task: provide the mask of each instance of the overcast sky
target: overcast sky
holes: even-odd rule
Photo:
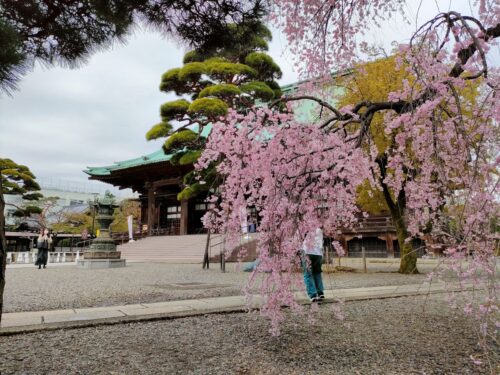
[[[161,74],[167,70],[182,65],[183,47],[154,33],[138,30],[128,40],[126,45],[116,44],[113,49],[93,55],[87,64],[78,69],[49,68],[37,67],[23,79],[13,97],[0,96],[0,157],[8,157],[19,163],[28,165],[37,176],[44,179],[53,178],[84,182],[88,177],[81,171],[88,166],[101,166],[146,154],[158,150],[162,141],[146,142],[145,135],[150,127],[159,121],[159,106],[174,97],[161,93],[158,89]],[[296,82],[298,76],[294,73],[292,58],[287,50],[284,36],[273,29],[273,40],[269,54],[277,61],[284,73],[281,84]],[[389,46],[392,40],[404,41],[415,27],[410,25],[403,25],[400,20],[388,22],[383,32],[372,33],[373,41]],[[426,1],[427,6],[421,8],[420,21],[428,14],[432,15],[436,10],[436,1]],[[446,10],[448,1],[440,2],[441,10]],[[412,18],[416,17],[416,9],[412,9]]]
[[[132,158],[158,150],[163,141],[146,142],[144,134],[159,121],[159,108],[162,103],[175,98],[159,91],[160,76],[167,70],[182,65],[183,47],[152,32],[138,30],[128,40],[127,45],[116,44],[113,49],[94,55],[87,64],[78,69],[44,68],[39,66],[24,78],[12,97],[0,96],[0,155],[29,166],[38,177],[86,181],[86,176],[82,171],[85,167],[109,165],[113,162]],[[272,48],[272,54],[285,72],[281,82],[290,83],[296,80],[291,63],[280,51],[284,50],[281,39],[276,36]]]

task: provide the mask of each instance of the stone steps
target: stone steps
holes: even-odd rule
[[[207,235],[202,235],[168,236],[160,236],[148,237],[135,242],[119,245],[117,250],[121,252],[121,257],[129,262],[154,262],[177,263],[202,263],[205,250]],[[217,249],[213,248],[211,252],[211,256],[218,254]]]

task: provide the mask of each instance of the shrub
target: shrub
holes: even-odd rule
[[[162,75],[160,85],[159,87],[160,91],[166,92],[175,91],[178,95],[182,93],[183,89],[183,83],[179,79],[178,75],[181,69],[179,68],[175,68],[169,70]]]
[[[241,90],[235,85],[231,84],[217,84],[219,85],[214,85],[207,87],[200,92],[198,96],[200,98],[206,97],[208,96],[212,96],[220,98],[225,98],[241,94]]]
[[[194,183],[194,184],[188,186],[184,188],[181,192],[177,194],[177,199],[180,201],[186,199],[190,199],[190,198],[195,196],[200,192],[204,190],[206,190],[206,186],[198,183]]]
[[[225,77],[230,76],[241,75],[245,75],[249,77],[253,77],[257,75],[257,72],[252,68],[246,65],[237,63],[223,62],[219,62],[217,63],[213,63],[209,64],[208,69],[208,74],[215,76],[223,76]]]
[[[270,56],[264,53],[260,52],[251,52],[245,59],[245,64],[255,69],[259,73],[259,77],[267,79],[277,79],[281,78],[282,74],[281,70],[279,67]]]
[[[160,122],[152,127],[146,134],[146,139],[148,140],[152,140],[160,138],[166,137],[172,129],[172,125],[170,123],[166,122]]]
[[[206,116],[208,118],[212,119],[217,117],[226,115],[228,108],[227,104],[223,101],[217,98],[200,98],[193,101],[189,107],[188,112]]]
[[[274,92],[266,83],[258,81],[253,81],[248,83],[241,86],[242,91],[262,100],[267,101],[273,99],[275,96]]]
[[[170,153],[173,149],[177,148],[187,142],[191,142],[197,139],[198,134],[193,131],[189,129],[185,129],[176,133],[175,133],[168,138],[165,142],[163,146],[165,153]]]
[[[185,64],[193,62],[199,62],[203,61],[203,57],[200,54],[193,50],[186,53],[183,58],[183,64]]]
[[[178,74],[178,79],[181,81],[198,81],[202,74],[206,73],[207,68],[205,64],[201,62],[193,62],[184,65],[180,70]]]
[[[160,113],[162,118],[169,120],[173,118],[177,115],[182,115],[187,113],[190,104],[187,100],[183,99],[172,101],[164,103],[160,108]]]
[[[194,151],[189,151],[185,153],[181,158],[180,156],[179,163],[181,165],[187,165],[194,164],[198,159],[201,155],[202,151],[200,150],[196,150]]]

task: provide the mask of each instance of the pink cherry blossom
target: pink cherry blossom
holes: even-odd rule
[[[303,64],[302,72],[319,79],[309,81],[295,95],[315,102],[314,121],[304,122],[294,115],[298,98],[284,99],[288,109],[279,111],[275,108],[255,108],[244,114],[232,111],[213,126],[205,151],[198,162],[198,169],[218,161],[218,172],[224,181],[210,201],[218,205],[203,218],[206,227],[225,234],[227,249],[239,245],[241,237],[241,213],[252,207],[258,212],[260,237],[257,246],[260,263],[250,280],[250,286],[258,284],[265,299],[261,312],[271,319],[271,333],[278,334],[280,323],[286,318],[281,306],[288,306],[299,314],[305,311],[295,302],[293,291],[301,287],[298,252],[307,233],[319,227],[333,234],[357,224],[364,214],[356,204],[356,188],[367,179],[378,190],[391,192],[407,233],[402,245],[409,243],[415,238],[422,238],[446,248],[443,266],[432,274],[432,279],[440,279],[449,271],[454,272],[461,286],[483,289],[486,300],[463,302],[463,310],[479,319],[484,334],[495,327],[490,318],[498,311],[498,280],[495,275],[499,236],[494,224],[498,218],[498,188],[500,100],[500,70],[490,63],[500,32],[500,4],[483,0],[474,2],[475,9],[471,16],[451,11],[442,13],[422,25],[408,43],[399,45],[398,60],[412,78],[404,81],[400,90],[388,94],[386,101],[377,103],[353,103],[343,108],[337,108],[327,84],[332,69],[346,68],[359,59],[357,51],[368,22],[383,22],[397,12],[405,12],[403,1],[375,0],[274,0],[271,18],[285,31],[292,50]],[[374,112],[384,115],[384,133],[394,141],[380,157],[367,130]],[[334,240],[333,246],[340,256],[345,250]],[[462,95],[468,89],[475,91],[475,95]],[[461,303],[453,298],[453,305]]]

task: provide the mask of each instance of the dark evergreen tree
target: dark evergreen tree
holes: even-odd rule
[[[9,159],[4,159],[0,158],[0,259],[1,263],[0,270],[0,297],[3,297],[3,293],[5,285],[6,258],[7,248],[5,233],[5,218],[4,214],[5,204],[4,195],[8,194],[13,195],[21,195],[23,199],[30,201],[34,201],[39,199],[43,196],[39,193],[40,187],[36,182],[35,177],[30,171],[28,167],[17,164]],[[39,213],[39,208],[36,206],[27,206],[16,213],[21,214],[28,215],[31,213]],[[3,298],[0,298],[0,322],[3,309]]]
[[[98,0],[69,1],[61,0],[26,0],[22,1],[0,0],[0,90],[9,91],[13,89],[20,77],[37,61],[47,64],[59,64],[73,66],[84,61],[93,51],[106,47],[115,40],[123,41],[132,28],[138,24],[149,25],[168,35],[175,35],[195,47],[205,43],[206,38],[213,41],[229,23],[236,23],[261,17],[264,10],[261,0],[242,1],[236,0],[115,0],[108,1]]]

